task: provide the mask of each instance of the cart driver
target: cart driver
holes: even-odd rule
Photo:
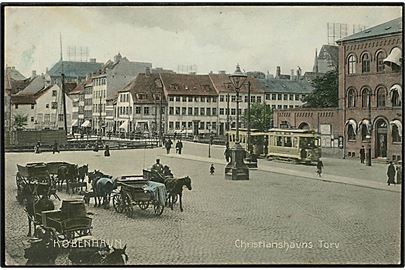
[[[162,175],[163,173],[163,167],[161,163],[160,165],[160,159],[156,159],[156,162],[152,167],[151,171],[154,173],[156,173]]]

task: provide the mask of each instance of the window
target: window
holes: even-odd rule
[[[277,95],[275,94],[270,95],[273,97],[270,99],[274,100],[277,100]]]
[[[200,108],[200,115],[205,115],[205,108]]]
[[[180,96],[176,96],[175,100],[177,101],[175,102],[180,102]]]
[[[180,123],[181,122],[177,121],[175,123],[175,129],[178,130],[180,129]]]
[[[52,93],[53,98],[54,97],[57,96],[57,90],[53,90]]]
[[[348,140],[355,140],[356,138],[355,139],[356,135],[354,129],[352,125],[349,125],[347,126],[348,128],[347,132]]]
[[[368,108],[370,104],[371,100],[370,99],[370,91],[367,89],[363,89],[362,94],[362,107],[364,108]]]
[[[187,97],[185,96],[183,96],[182,99],[183,102],[186,102],[187,101]]]
[[[244,102],[246,102],[247,104],[248,100],[248,96],[246,96],[248,95],[244,96]]]
[[[361,126],[361,135],[362,141],[367,141],[368,130],[367,125],[363,123]]]
[[[34,106],[36,105],[32,104],[31,105],[31,109],[34,109]]]
[[[250,99],[251,97],[251,103],[254,103],[256,101],[255,96],[251,96]]]
[[[186,128],[187,121],[186,123],[184,120],[181,124],[182,129],[185,128]]]
[[[211,108],[206,108],[206,115],[209,116],[211,115]]]
[[[392,142],[401,142],[401,138],[399,129],[397,125],[392,125]]]
[[[377,107],[385,107],[386,103],[386,92],[385,88],[381,87],[377,90]]]
[[[144,107],[144,115],[149,115],[149,107]]]
[[[188,109],[188,115],[192,115],[193,113],[193,109],[194,108],[190,107]]]
[[[200,100],[201,102],[205,102],[205,97],[201,97]]]
[[[395,107],[401,106],[401,98],[398,92],[398,90],[394,89],[393,89],[391,93],[392,96],[391,97],[392,106]]]
[[[169,99],[169,101],[174,101],[174,97],[172,96],[170,96]]]
[[[212,97],[212,102],[217,102],[217,97]]]
[[[173,115],[174,113],[174,107],[169,107],[169,115]]]
[[[237,109],[233,108],[231,110],[231,115],[236,115],[236,110]]]
[[[198,116],[199,114],[199,108],[197,107],[195,108],[194,109],[194,115]]]
[[[347,107],[351,108],[355,107],[356,98],[355,94],[355,90],[353,89],[349,89],[347,93]]]
[[[365,53],[362,58],[362,73],[366,73],[370,72],[370,63],[369,54],[367,53]]]
[[[206,98],[208,104],[209,103],[211,102],[211,98],[209,97]]]
[[[288,100],[288,94],[284,94],[283,97],[284,100]]]
[[[49,108],[49,104],[46,104],[46,108]]]
[[[173,129],[173,121],[170,121],[169,124],[169,129]]]
[[[195,102],[199,102],[199,97],[195,97]]]
[[[222,115],[224,115],[224,108],[220,108],[219,110],[219,114]]]
[[[262,100],[261,96],[257,96],[257,103],[261,103],[262,101]]]
[[[176,107],[175,109],[175,113],[176,115],[180,115],[180,107]]]
[[[187,125],[188,123],[188,128],[191,129],[192,127],[192,122],[188,122]]]
[[[355,71],[356,65],[356,57],[354,55],[350,55],[348,59],[348,72],[349,74],[353,74],[356,73],[356,69]]]
[[[277,105],[277,109],[282,109],[282,105]]]
[[[272,105],[272,107],[271,105],[272,109],[276,109],[276,105]]]
[[[182,107],[182,115],[186,115],[187,113],[187,108],[186,107]]]
[[[220,102],[224,102],[224,95],[220,95]]]
[[[293,100],[294,95],[293,94],[289,94],[289,100]]]
[[[141,107],[137,106],[136,108],[135,106],[135,114],[141,114]]]
[[[58,120],[59,122],[64,121],[64,119],[63,114],[58,114]]]
[[[288,105],[283,105],[283,108],[286,109],[288,108]]]
[[[217,115],[217,109],[216,108],[212,108],[212,115],[215,116]]]
[[[57,109],[57,102],[52,102],[51,105],[52,110],[53,109]]]
[[[281,100],[282,100],[282,94],[278,94],[278,98],[276,99]]]
[[[385,68],[385,64],[384,66],[383,60],[385,59],[385,53],[381,51],[381,52],[378,53],[376,57],[376,61],[377,69],[376,67],[377,72],[383,72]]]
[[[205,122],[200,122],[200,129],[204,129],[205,127]]]
[[[231,97],[231,102],[235,102],[236,101],[236,97],[237,96],[233,95]]]
[[[191,97],[188,97],[188,102],[192,102],[193,101],[193,97],[189,96]]]

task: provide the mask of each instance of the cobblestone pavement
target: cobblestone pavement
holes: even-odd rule
[[[134,218],[129,218],[122,214],[115,213],[113,209],[101,209],[90,206],[87,210],[93,212],[93,235],[99,239],[120,240],[126,245],[131,264],[185,264],[272,263],[276,264],[335,263],[400,263],[400,236],[401,194],[318,181],[297,181],[295,177],[260,171],[251,171],[251,181],[234,181],[224,180],[223,167],[218,167],[214,176],[209,175],[209,163],[178,159],[163,155],[161,163],[169,165],[176,176],[190,175],[192,181],[193,191],[184,190],[184,212],[180,212],[177,205],[173,211],[166,209],[161,217],[155,217],[150,210],[145,211],[137,210]],[[22,208],[15,200],[15,182],[16,164],[24,164],[28,162],[57,160],[89,165],[90,170],[99,169],[115,176],[138,173],[152,165],[156,157],[164,153],[164,149],[160,149],[111,151],[111,158],[104,158],[101,152],[64,152],[59,154],[45,153],[38,155],[30,153],[7,153],[5,173],[6,180],[5,231],[5,249],[17,263],[24,264],[23,249],[27,231],[26,217]],[[66,260],[62,258],[57,263],[66,264]],[[69,195],[62,194],[65,199]]]

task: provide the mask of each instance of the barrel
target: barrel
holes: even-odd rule
[[[62,215],[65,218],[86,217],[86,213],[85,204],[83,200],[75,199],[77,200],[71,199],[73,200],[63,200],[61,209]]]

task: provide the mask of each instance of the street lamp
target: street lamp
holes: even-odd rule
[[[232,180],[249,180],[249,170],[244,161],[245,153],[245,149],[240,145],[239,130],[239,95],[240,89],[243,85],[248,76],[241,72],[239,64],[238,64],[234,73],[229,76],[231,82],[236,92],[236,141],[234,146],[230,149],[231,153],[231,161],[226,165],[225,170],[225,177]]]
[[[371,145],[372,126],[371,111],[371,94],[369,91],[368,96],[368,116],[369,122],[367,125],[367,133],[366,137],[368,141],[367,150],[367,161],[366,165],[369,166],[371,166]]]

